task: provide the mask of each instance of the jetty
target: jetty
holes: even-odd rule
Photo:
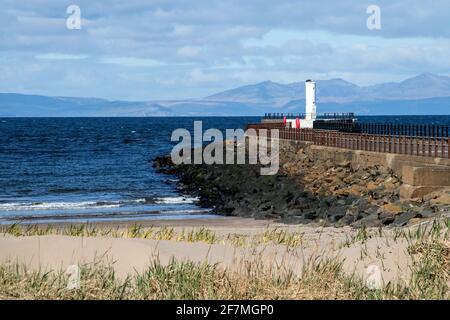
[[[450,187],[450,138],[448,125],[418,124],[402,123],[398,124],[359,122],[356,116],[352,113],[331,113],[317,114],[316,109],[316,93],[315,82],[309,79],[305,83],[306,113],[301,114],[285,113],[266,113],[260,123],[248,124],[246,128],[252,134],[266,136],[271,139],[275,129],[281,146],[287,145],[291,148],[303,149],[307,146],[312,149],[316,159],[329,160],[338,163],[349,160],[353,166],[369,166],[378,165],[392,169],[403,181],[400,193],[401,198],[406,199],[422,197],[432,192]]]

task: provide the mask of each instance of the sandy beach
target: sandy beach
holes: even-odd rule
[[[229,218],[205,220],[154,221],[140,223],[143,228],[152,226],[156,230],[163,228],[173,228],[174,236],[172,240],[162,240],[131,238],[121,238],[100,236],[94,237],[78,237],[54,234],[37,236],[15,236],[3,233],[0,237],[0,263],[12,262],[26,265],[29,269],[64,270],[71,265],[82,265],[100,263],[112,264],[118,275],[124,277],[143,270],[155,260],[165,265],[172,259],[180,261],[206,262],[217,265],[222,268],[239,271],[248,264],[261,263],[268,268],[282,268],[300,275],[304,265],[311,261],[331,259],[338,259],[342,261],[346,272],[365,277],[368,266],[375,265],[380,268],[384,282],[406,281],[409,276],[410,257],[407,252],[407,239],[393,239],[392,231],[384,230],[381,235],[379,230],[373,229],[367,230],[368,235],[366,239],[358,240],[358,231],[349,227],[342,228],[309,226],[296,226],[273,223],[268,221],[239,218]],[[176,235],[195,230],[203,228],[215,234],[217,240],[212,243],[192,240],[188,241],[177,239]],[[285,233],[301,236],[301,242],[294,246],[287,245],[276,239],[268,239],[267,234]],[[94,225],[98,228],[113,228],[120,230],[129,227],[127,223],[103,223]],[[254,239],[245,245],[232,242],[234,238]],[[55,225],[56,229],[64,229],[68,225]]]

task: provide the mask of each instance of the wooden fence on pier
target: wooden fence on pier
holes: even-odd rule
[[[366,151],[412,155],[439,158],[450,158],[450,137],[432,137],[414,136],[392,135],[385,135],[358,133],[348,133],[330,130],[310,129],[301,129],[270,127],[264,124],[251,124],[247,125],[247,129],[255,129],[258,136],[262,129],[266,130],[267,135],[270,139],[272,130],[278,130],[279,139],[291,140],[296,141],[310,142],[316,145]]]

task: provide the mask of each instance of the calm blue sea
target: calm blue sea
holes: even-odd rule
[[[0,118],[0,224],[20,221],[24,223],[102,221],[157,219],[170,219],[212,217],[213,213],[196,205],[196,200],[177,193],[175,178],[155,173],[152,167],[152,159],[156,156],[169,153],[173,145],[170,141],[172,131],[177,128],[185,128],[193,131],[193,120],[202,120],[204,130],[209,128],[232,129],[243,128],[247,123],[259,122],[260,117],[210,117],[206,118]],[[410,117],[360,117],[361,122],[372,121],[390,123],[450,124],[450,116]]]

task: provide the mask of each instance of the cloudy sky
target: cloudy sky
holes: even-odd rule
[[[302,81],[306,78],[322,79],[343,78],[361,85],[400,80],[426,71],[450,76],[450,0],[425,1],[421,0],[344,0],[340,1],[264,0],[100,0],[0,0],[0,92],[12,92],[61,96],[99,97],[113,99],[146,100],[192,98],[200,98],[219,91],[247,84],[270,80],[283,83]],[[367,25],[369,5],[378,5],[381,10],[381,30],[368,30]],[[81,29],[67,29],[68,5],[77,5],[81,10]]]

